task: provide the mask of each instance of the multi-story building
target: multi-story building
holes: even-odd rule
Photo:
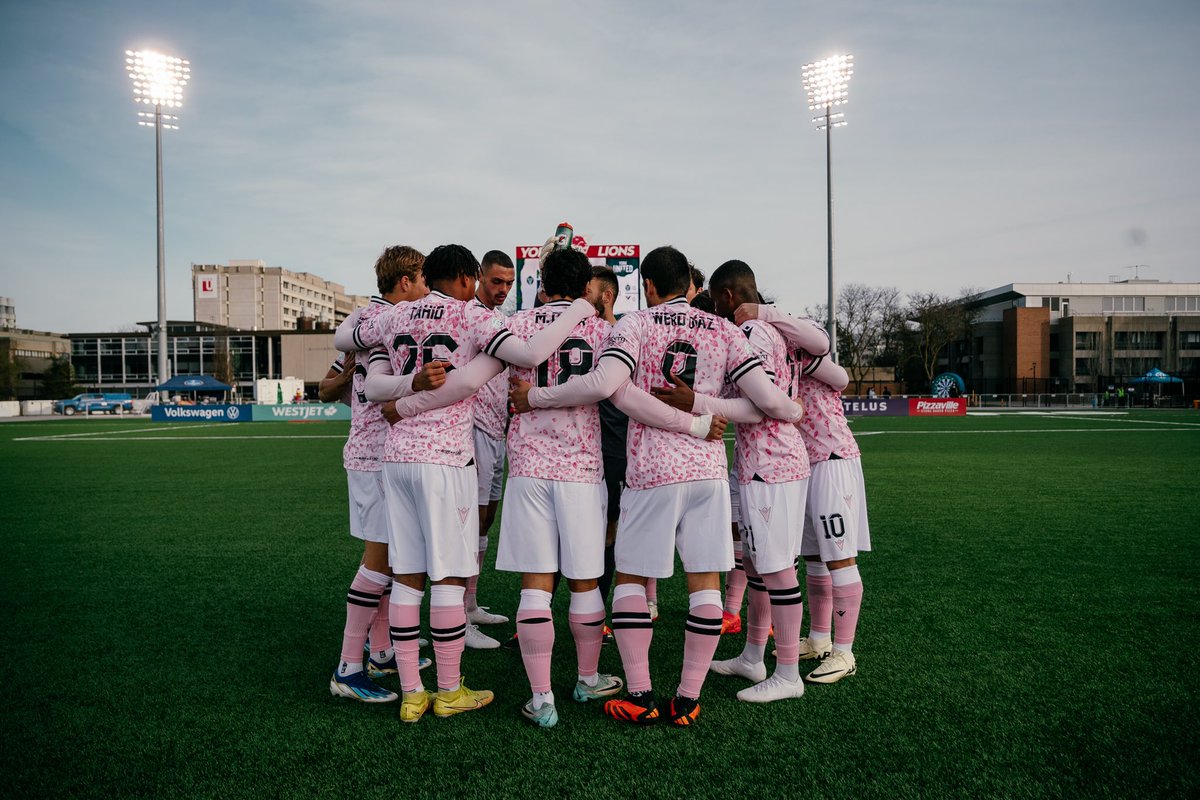
[[[194,311],[195,321],[252,331],[269,330],[330,329],[345,319],[353,309],[368,304],[369,297],[346,294],[344,286],[305,272],[298,273],[279,267],[268,267],[262,260],[233,260],[226,265],[192,264]]]
[[[1200,381],[1200,283],[1176,283],[1134,279],[1109,283],[1014,283],[978,294],[969,305],[975,315],[969,336],[946,350],[944,367],[963,376],[972,392],[1101,392],[1110,386],[1120,386],[1156,367],[1190,384]]]
[[[12,298],[8,297],[0,297],[0,330],[11,330],[17,327],[16,323],[15,306]]]
[[[307,394],[315,397],[316,387],[336,355],[331,331],[303,330],[246,331],[204,322],[168,321],[168,361],[172,375],[209,374],[227,378],[244,393],[252,390],[259,378],[299,378],[305,382]],[[98,391],[127,392],[139,397],[146,396],[161,382],[156,374],[157,351],[156,323],[140,323],[146,330],[133,332],[67,334],[63,341],[68,343],[77,383],[82,387]]]
[[[55,399],[42,397],[42,385],[43,375],[51,365],[52,360],[69,354],[71,345],[67,338],[58,334],[13,328],[0,331],[0,400]]]

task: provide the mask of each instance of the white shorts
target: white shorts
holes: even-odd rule
[[[477,472],[478,498],[477,505],[486,506],[501,499],[503,492],[503,481],[506,447],[505,441],[494,439],[477,428],[473,428],[474,452]]]
[[[351,535],[361,540],[379,543],[387,543],[389,537],[382,476],[382,472],[347,470],[350,528]]]
[[[745,554],[750,556],[759,574],[768,574],[792,567],[799,550],[804,523],[808,481],[808,479],[775,484],[755,481],[738,486],[744,511],[740,531]]]
[[[621,573],[652,578],[669,578],[673,574],[674,550],[678,551],[686,573],[725,572],[733,568],[729,493],[727,481],[718,479],[686,482],[638,490],[626,488],[621,495],[621,510],[615,548],[616,567]]]
[[[606,530],[606,490],[604,484],[546,480],[526,477],[510,477],[505,490],[496,565],[499,570],[522,573],[560,573],[568,579],[586,580],[600,577],[604,570],[604,553]]]
[[[383,478],[390,532],[389,543],[389,561],[394,574],[426,574],[435,581],[450,577],[470,577],[478,573],[477,557],[479,530],[475,501],[476,473],[474,466],[458,467],[418,463],[387,463],[383,464]]]
[[[871,549],[865,494],[865,487],[860,459],[835,459],[813,464],[808,490],[808,508],[800,553],[805,556],[820,556],[821,560],[827,562],[851,558]]]

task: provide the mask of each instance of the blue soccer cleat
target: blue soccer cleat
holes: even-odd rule
[[[332,695],[343,697],[369,703],[382,703],[394,701],[399,698],[395,693],[385,689],[372,682],[364,672],[359,672],[342,677],[335,671],[330,681],[330,690]]]

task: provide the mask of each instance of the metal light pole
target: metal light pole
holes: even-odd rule
[[[823,111],[822,115],[812,118],[818,129],[826,132],[827,210],[827,247],[828,269],[827,326],[830,338],[831,358],[837,361],[837,334],[836,311],[837,296],[834,267],[832,179],[831,174],[831,129],[846,125],[843,113],[832,113],[833,107],[846,103],[848,82],[853,73],[853,55],[836,55],[821,61],[809,63],[803,67],[803,82],[811,111]]]
[[[158,379],[160,383],[168,380],[167,335],[163,206],[162,133],[163,128],[177,130],[178,116],[163,113],[163,106],[172,109],[182,106],[183,89],[190,77],[190,65],[186,60],[152,51],[130,51],[126,50],[126,69],[132,81],[135,102],[154,106],[154,113],[138,112],[138,126],[155,127],[156,144],[157,275],[158,341]]]

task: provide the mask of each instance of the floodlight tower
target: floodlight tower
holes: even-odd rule
[[[163,108],[174,109],[182,106],[183,90],[190,77],[190,61],[148,50],[132,51],[126,50],[125,67],[132,81],[135,103],[154,106],[154,112],[138,112],[138,126],[155,127],[156,143],[157,252],[158,352],[158,379],[160,383],[168,379],[163,204],[162,149],[162,132],[164,128],[178,130],[178,117],[171,114],[163,114]]]
[[[831,129],[846,125],[843,113],[832,113],[833,107],[848,103],[848,83],[853,73],[853,55],[846,54],[834,56],[804,65],[802,75],[810,110],[823,111],[822,115],[812,118],[818,129],[826,132],[828,288],[827,311],[828,315],[827,328],[830,336],[831,358],[837,359],[836,289],[833,252],[833,224],[831,162]]]

